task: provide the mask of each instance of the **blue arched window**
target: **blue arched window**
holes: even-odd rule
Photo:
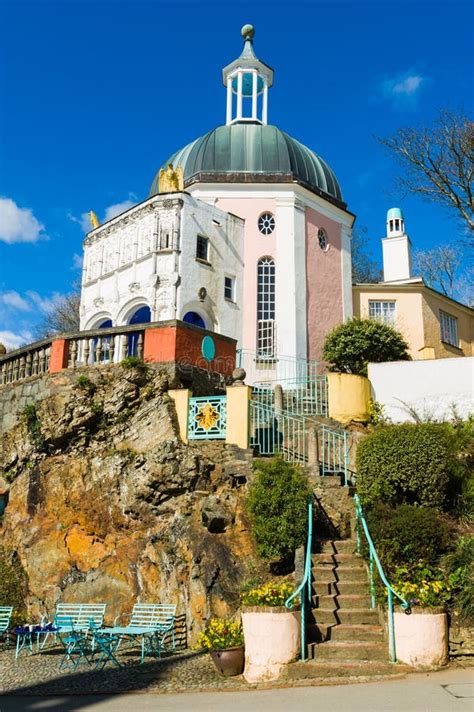
[[[101,342],[101,350],[99,358],[99,362],[106,362],[110,360],[110,337],[102,337]],[[96,359],[96,355],[95,353],[98,341],[98,336],[93,339],[92,351],[88,361],[93,363]],[[105,319],[98,325],[94,328],[101,329],[109,328],[113,326],[111,319]]]
[[[151,311],[149,306],[143,305],[137,309],[129,319],[128,324],[138,324],[149,323],[151,320]],[[137,356],[138,333],[132,333],[128,338],[127,356]]]
[[[206,328],[206,324],[202,318],[197,312],[189,311],[184,315],[183,320],[185,322],[204,329]]]

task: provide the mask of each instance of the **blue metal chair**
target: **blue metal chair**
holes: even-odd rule
[[[7,643],[9,642],[10,624],[10,620],[12,615],[13,607],[7,606],[0,606],[0,639],[4,634]]]
[[[65,653],[59,665],[60,669],[71,667],[74,669],[82,662],[86,662],[91,665],[92,664],[90,646],[87,633],[81,630],[74,629],[74,623],[71,617],[63,616],[56,616],[55,622],[59,629],[57,635],[64,648]],[[63,627],[63,632],[60,631]]]
[[[121,668],[121,664],[117,659],[115,655],[121,640],[121,635],[112,635],[104,633],[96,624],[92,618],[89,622],[89,628],[91,639],[90,641],[92,653],[92,663],[96,669],[103,669],[108,661]],[[96,655],[98,659],[94,659]]]

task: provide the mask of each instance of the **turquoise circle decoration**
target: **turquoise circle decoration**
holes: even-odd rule
[[[214,339],[211,336],[207,335],[202,339],[201,350],[202,354],[205,359],[209,362],[213,360],[215,356],[216,350]]]

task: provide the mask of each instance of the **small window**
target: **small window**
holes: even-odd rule
[[[399,231],[399,221],[397,218],[395,221],[395,230],[398,231]]]
[[[321,227],[318,231],[318,242],[320,247],[323,251],[327,251],[329,244],[328,237],[326,231],[322,228]]]
[[[235,279],[229,276],[225,276],[224,281],[224,296],[226,300],[230,301],[235,302]]]
[[[264,235],[268,235],[274,232],[275,226],[275,218],[271,213],[267,212],[261,215],[258,219],[258,228],[260,232]]]
[[[209,239],[203,236],[199,235],[197,237],[196,254],[196,258],[208,262],[209,260]]]
[[[441,339],[444,342],[453,346],[457,347],[459,346],[458,335],[457,322],[457,318],[454,317],[440,310],[440,317]]]
[[[395,309],[396,301],[375,301],[369,300],[369,318],[374,319],[391,326],[395,326]]]

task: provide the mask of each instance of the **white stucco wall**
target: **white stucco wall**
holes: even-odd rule
[[[407,407],[413,408],[420,417],[428,417],[438,420],[451,419],[453,406],[459,416],[464,417],[474,413],[474,357],[439,359],[406,362],[401,361],[391,363],[369,364],[368,375],[372,390],[372,398],[384,406],[384,414],[394,422],[408,422],[414,420]]]
[[[84,242],[84,262],[81,295],[81,329],[97,328],[105,319],[111,319],[114,326],[126,324],[137,308],[146,305],[150,307],[152,322],[183,317],[186,311],[195,311],[201,315],[209,329],[240,339],[242,330],[243,256],[243,220],[182,192],[154,197],[134,207],[90,232]],[[198,233],[209,239],[209,266],[196,260],[196,242]],[[224,275],[235,277],[235,303],[224,298]],[[203,286],[208,295],[202,301],[198,293]]]

